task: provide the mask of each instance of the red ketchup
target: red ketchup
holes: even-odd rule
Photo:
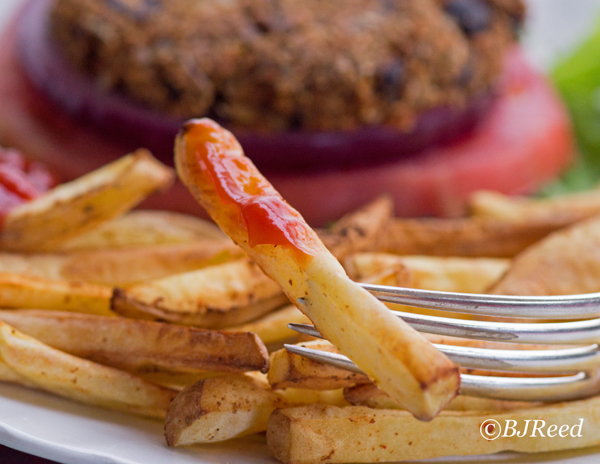
[[[304,256],[316,256],[321,250],[320,244],[314,233],[307,225],[299,213],[290,206],[261,174],[250,160],[243,155],[242,148],[234,137],[214,122],[206,120],[188,122],[184,127],[187,141],[186,153],[188,160],[196,165],[213,186],[222,203],[233,205],[237,208],[239,221],[247,229],[250,247],[262,244],[280,245]]]
[[[40,163],[30,161],[22,154],[16,150],[4,149],[0,148],[0,222],[6,216],[9,211],[15,207],[38,197],[51,188],[56,185],[56,179],[44,165]]]

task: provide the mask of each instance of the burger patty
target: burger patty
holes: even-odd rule
[[[71,62],[106,91],[123,94],[148,107],[179,118],[210,116],[236,127],[260,131],[311,130],[321,131],[348,130],[369,125],[388,125],[408,130],[420,114],[437,107],[465,105],[472,97],[491,91],[501,71],[504,51],[513,40],[523,19],[524,9],[521,0],[105,0],[56,0],[50,19],[53,36]]]

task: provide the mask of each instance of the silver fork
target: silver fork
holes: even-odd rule
[[[528,377],[461,374],[461,394],[497,399],[529,401],[565,401],[584,398],[600,393],[600,293],[545,297],[506,296],[443,292],[368,284],[359,284],[382,301],[435,310],[498,318],[499,321],[466,320],[396,311],[391,311],[418,331],[439,335],[498,342],[549,345],[579,345],[574,347],[524,350],[483,348],[449,345],[434,345],[462,367],[492,371],[534,374],[544,376]],[[285,348],[292,353],[320,362],[358,373],[363,372],[345,356],[316,350],[296,345],[285,344]],[[321,338],[320,333],[311,325],[289,324],[290,328],[298,332]],[[534,322],[501,322],[506,317],[537,320]],[[544,320],[563,320],[560,322],[537,322]]]

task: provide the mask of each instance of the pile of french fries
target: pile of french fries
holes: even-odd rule
[[[532,452],[600,445],[600,397],[560,404],[500,401],[460,396],[449,403],[439,416],[428,422],[419,421],[365,376],[318,363],[280,349],[284,341],[337,353],[331,342],[298,337],[286,324],[311,322],[292,304],[285,292],[212,223],[172,212],[131,210],[148,195],[168,188],[175,173],[140,150],[17,208],[6,216],[0,234],[0,380],[43,390],[75,401],[165,421],[165,435],[168,446],[218,442],[264,431],[271,455],[285,463],[304,464],[320,462],[378,462],[493,453],[505,450]],[[496,193],[480,192],[473,196],[471,216],[458,219],[397,219],[389,198],[382,197],[317,233],[351,278],[363,282],[455,292],[536,295],[557,295],[600,291],[600,189],[554,199],[509,198]],[[554,423],[573,423],[584,417],[587,424],[583,437],[550,440],[539,437],[484,439],[478,427],[485,419],[508,420],[542,419]],[[430,342],[497,347],[496,343],[427,336]],[[404,311],[428,311],[395,307]],[[360,348],[361,340],[350,340]]]

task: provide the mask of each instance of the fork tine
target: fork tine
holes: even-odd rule
[[[589,375],[584,372],[580,372],[573,375],[556,377],[501,377],[461,374],[461,385],[460,394],[506,400],[535,401],[567,401],[591,396],[597,393],[599,381],[598,376]],[[295,345],[287,345],[283,346],[289,351],[312,360],[358,373],[364,373],[346,357],[340,354],[325,352]]]
[[[592,319],[580,321],[541,323],[516,323],[468,320],[416,314],[398,311],[391,311],[420,332],[463,338],[516,343],[546,344],[550,341],[554,344],[580,344],[600,342],[600,319]]]
[[[382,301],[430,309],[456,312],[466,314],[484,315],[498,317],[511,317],[545,319],[579,319],[595,317],[600,317],[600,293],[544,297],[471,294],[435,291],[360,283],[360,285]]]
[[[524,351],[520,350],[512,350],[492,349],[434,344],[434,346],[459,365],[467,368],[521,372],[538,372],[555,373],[576,372],[600,366],[600,353],[596,344],[588,346],[565,349],[531,350]],[[313,326],[300,324],[288,324],[289,329],[319,338],[323,338]]]
[[[600,342],[600,318],[580,321],[541,323],[516,323],[468,320],[416,314],[398,311],[391,311],[418,331],[432,334],[463,338],[493,341],[517,343],[548,344],[549,339],[553,344],[583,344]]]
[[[592,396],[598,393],[599,382],[597,377],[589,375],[584,372],[580,372],[571,376],[551,377],[528,377],[530,378],[479,376],[461,374],[461,383],[460,394],[474,396],[504,400],[525,401],[559,402],[581,399]]]

